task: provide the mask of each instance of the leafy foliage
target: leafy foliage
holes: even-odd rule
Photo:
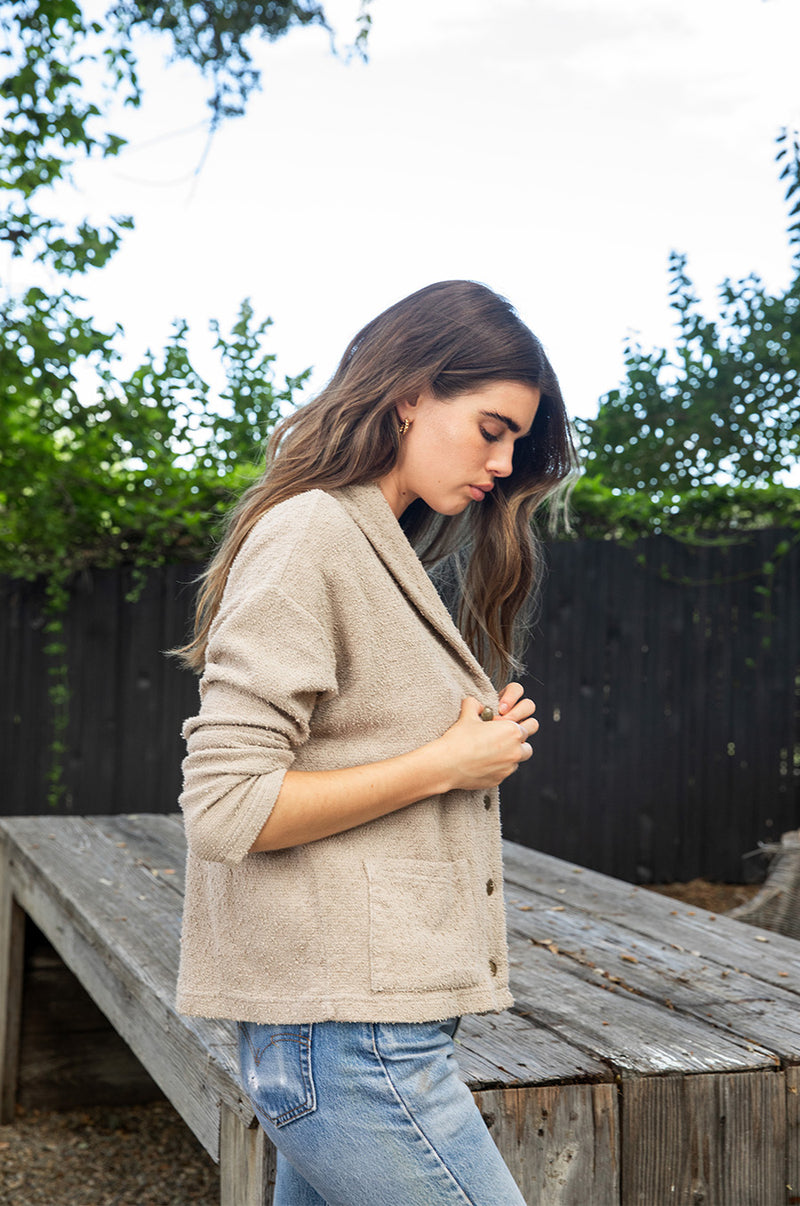
[[[113,89],[123,100],[136,105],[140,97],[133,58],[125,42],[100,43],[101,25],[86,22],[76,0],[21,0],[20,4],[2,0],[0,14],[7,19],[2,28],[15,36],[0,48],[0,59],[8,70],[0,82],[0,105],[3,117],[3,137],[0,143],[0,180],[7,200],[0,214],[0,235],[16,258],[25,254],[66,274],[104,265],[118,246],[122,230],[131,226],[129,217],[112,218],[108,226],[100,229],[85,221],[69,232],[57,218],[36,213],[33,197],[70,178],[70,170],[78,156],[112,156],[118,154],[125,140],[103,129],[99,104],[88,98],[85,75],[94,71],[100,99]]]
[[[686,543],[722,543],[743,538],[744,534],[759,529],[793,529],[800,534],[800,492],[790,487],[776,484],[760,485],[711,484],[684,491],[678,495],[668,494],[650,495],[643,491],[625,492],[614,488],[601,476],[583,475],[576,484],[572,496],[572,536],[580,538],[613,540],[624,544],[649,535],[667,534]]]
[[[205,558],[217,522],[230,499],[253,475],[264,437],[306,374],[275,385],[272,356],[262,348],[270,320],[258,323],[247,301],[229,337],[213,326],[227,384],[218,398],[193,368],[186,348],[186,325],[178,322],[162,358],[149,354],[129,378],[120,377],[114,331],[103,330],[86,314],[81,298],[66,286],[51,292],[35,286],[17,297],[6,288],[0,299],[0,571],[16,577],[46,576],[49,605],[46,625],[53,726],[50,747],[50,801],[60,799],[69,703],[63,625],[68,580],[80,567],[128,562],[140,567],[172,557]],[[72,169],[81,157],[119,155],[125,140],[108,130],[105,114],[109,97],[137,106],[141,96],[131,35],[142,27],[167,35],[175,58],[189,59],[211,82],[209,130],[242,111],[259,78],[246,44],[253,33],[275,39],[295,25],[327,24],[322,6],[310,0],[161,0],[120,0],[104,22],[87,21],[80,0],[0,0],[0,189],[0,242],[9,254],[67,279],[105,265],[132,224],[126,216],[111,217],[103,227],[85,219],[68,228],[48,201],[54,187],[69,182]],[[355,47],[363,56],[369,29],[368,0],[363,0]]]
[[[241,0],[201,0],[189,3],[184,0],[120,0],[112,12],[120,27],[127,35],[140,26],[170,35],[174,58],[191,61],[211,82],[213,92],[209,101],[215,125],[221,118],[242,114],[248,97],[259,84],[259,72],[254,66],[248,47],[249,38],[255,34],[275,40],[294,27],[315,24],[324,27],[332,36],[322,5],[311,0],[290,2]],[[368,8],[369,0],[363,0],[353,49],[365,58],[370,19]]]
[[[777,475],[796,466],[800,458],[800,221],[794,221],[789,230],[790,244],[795,248],[794,276],[784,293],[771,294],[755,274],[737,282],[725,281],[719,290],[719,319],[707,320],[686,269],[686,257],[673,252],[670,261],[671,295],[678,331],[675,348],[645,351],[634,341],[626,346],[624,383],[602,399],[596,419],[577,421],[587,470],[620,491],[671,495],[727,482],[740,486],[769,484]],[[783,164],[782,177],[788,180],[787,200],[795,201],[790,217],[800,214],[800,150],[797,137],[784,130],[778,140],[778,161]]]
[[[70,178],[70,170],[79,157],[118,155],[126,140],[105,128],[104,108],[112,94],[116,101],[138,106],[141,94],[131,35],[140,28],[166,35],[174,58],[191,61],[210,82],[211,130],[223,119],[242,114],[261,77],[247,48],[253,35],[275,40],[294,27],[318,23],[334,37],[321,4],[306,0],[120,0],[103,21],[87,21],[79,0],[0,0],[0,27],[6,38],[0,45],[0,107],[4,134],[0,146],[0,183],[8,199],[0,214],[0,237],[8,243],[14,256],[26,254],[62,273],[82,272],[89,267],[102,267],[118,247],[122,230],[130,227],[130,218],[114,217],[102,229],[85,222],[69,232],[58,219],[35,211],[33,197]],[[370,25],[369,0],[363,0],[352,50],[365,58]]]
[[[262,350],[270,320],[256,324],[251,305],[245,301],[230,337],[214,327],[227,381],[218,398],[193,368],[186,347],[186,324],[178,323],[162,357],[148,356],[126,380],[117,376],[106,357],[106,336],[87,323],[75,324],[64,335],[58,303],[37,290],[17,312],[7,306],[0,341],[0,376],[15,382],[0,412],[0,572],[28,578],[47,574],[52,594],[59,596],[71,574],[86,565],[153,564],[169,558],[198,560],[206,557],[214,530],[232,495],[257,474],[264,438],[307,374],[287,379],[280,388],[274,380],[273,355]],[[88,402],[79,385],[78,367],[93,358],[101,387]]]
[[[229,337],[212,327],[228,384],[217,398],[193,368],[186,348],[186,325],[179,322],[161,358],[149,355],[127,379],[118,373],[117,330],[104,330],[91,318],[74,290],[32,287],[20,295],[0,294],[0,570],[17,576],[48,575],[51,600],[56,603],[70,574],[82,565],[127,560],[140,564],[174,555],[205,556],[214,522],[241,477],[250,474],[264,437],[306,374],[275,385],[272,356],[262,349],[269,321],[257,323],[247,301]],[[5,204],[0,213],[0,236],[12,254],[68,278],[105,265],[132,221],[118,216],[100,228],[85,220],[70,229],[46,208],[53,187],[67,182],[79,157],[119,155],[125,140],[108,131],[104,111],[110,96],[136,106],[141,95],[131,35],[141,27],[166,34],[176,58],[190,59],[211,80],[211,125],[241,111],[258,78],[246,45],[251,34],[277,38],[294,26],[316,23],[328,27],[322,5],[304,0],[258,3],[242,0],[120,0],[104,22],[87,21],[80,0],[0,0],[0,107],[5,132],[0,147],[0,180]],[[363,52],[370,20],[364,0],[357,42]]]

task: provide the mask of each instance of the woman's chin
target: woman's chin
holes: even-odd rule
[[[432,510],[441,515],[450,517],[454,517],[464,512],[470,504],[471,499],[462,500],[441,500],[436,504],[429,504]]]

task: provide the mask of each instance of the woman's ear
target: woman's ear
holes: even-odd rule
[[[397,403],[396,410],[398,420],[401,424],[406,420],[412,423],[418,411],[422,395],[410,395]]]

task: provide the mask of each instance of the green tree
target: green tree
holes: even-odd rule
[[[69,229],[46,205],[55,186],[66,184],[79,157],[117,155],[125,142],[107,129],[105,114],[110,95],[136,106],[141,96],[130,36],[142,24],[166,34],[175,57],[190,58],[209,79],[209,125],[241,112],[258,79],[246,46],[250,36],[279,37],[294,25],[327,24],[322,6],[303,2],[256,4],[234,0],[157,4],[125,0],[112,9],[104,23],[87,21],[79,0],[0,0],[6,42],[0,46],[3,139],[0,143],[0,183],[3,189],[0,235],[11,255],[70,283],[56,289],[33,286],[18,296],[5,287],[0,297],[0,570],[25,576],[47,573],[53,598],[60,597],[68,573],[82,563],[158,559],[182,544],[202,557],[211,520],[228,496],[220,482],[239,465],[248,474],[267,432],[305,375],[274,383],[274,357],[262,347],[269,321],[258,323],[247,301],[229,338],[213,327],[228,386],[215,398],[189,362],[185,325],[179,323],[162,356],[150,355],[127,379],[119,377],[118,329],[103,329],[86,311],[71,282],[109,262],[131,220],[114,216],[102,227],[83,221]],[[365,35],[368,17],[363,9],[360,35]]]
[[[108,128],[109,101],[139,105],[141,93],[131,35],[140,27],[164,34],[174,58],[190,60],[208,81],[209,133],[222,121],[242,113],[259,77],[249,51],[252,37],[278,38],[295,26],[322,24],[334,39],[321,5],[303,0],[252,2],[241,0],[119,0],[102,22],[88,20],[79,0],[0,0],[0,189],[0,248],[45,280],[61,279],[61,288],[34,286],[18,295],[0,283],[0,573],[45,578],[50,608],[46,627],[53,723],[50,745],[50,802],[60,801],[69,704],[62,617],[68,579],[80,567],[124,562],[141,567],[172,557],[204,558],[215,523],[234,492],[254,473],[262,441],[306,374],[275,383],[274,356],[263,349],[270,319],[259,323],[247,301],[229,337],[213,326],[227,384],[217,398],[193,368],[186,348],[186,324],[178,322],[162,356],[149,355],[127,379],[118,374],[117,329],[105,330],[89,316],[71,281],[106,264],[132,223],[127,216],[112,216],[101,226],[85,220],[68,227],[59,216],[52,192],[67,183],[80,158],[118,156],[125,141]],[[364,55],[370,17],[363,0],[353,50]]]
[[[111,11],[124,38],[140,27],[168,34],[175,59],[185,59],[196,65],[212,86],[209,101],[213,122],[243,113],[249,95],[259,82],[259,71],[255,68],[249,48],[252,37],[259,35],[274,41],[296,26],[321,25],[330,35],[332,49],[336,50],[335,35],[320,3],[299,1],[283,3],[272,0],[165,0],[120,0]],[[371,18],[369,11],[370,0],[361,0],[354,40],[344,53],[365,57]]]
[[[99,383],[90,401],[79,387],[73,366],[95,355],[95,332],[87,322],[71,325],[67,346],[59,340],[52,362],[47,341],[48,322],[59,332],[61,316],[46,293],[31,291],[27,308],[15,327],[36,355],[27,366],[18,360],[10,367],[15,386],[0,410],[0,572],[19,577],[46,576],[53,603],[60,604],[70,574],[88,565],[151,564],[168,559],[204,559],[215,524],[227,508],[232,494],[256,475],[264,438],[306,374],[278,385],[274,378],[274,355],[263,350],[269,321],[257,323],[249,302],[245,302],[229,337],[216,328],[217,347],[225,368],[226,384],[218,397],[192,367],[186,346],[187,325],[178,322],[163,355],[148,354],[133,374],[121,378],[104,362],[98,366]],[[9,359],[18,352],[0,338],[0,378],[5,378]]]
[[[163,34],[175,58],[189,59],[209,81],[209,127],[240,113],[260,80],[248,47],[258,35],[274,40],[296,26],[318,24],[330,31],[322,5],[301,1],[258,3],[241,0],[120,0],[101,22],[87,20],[80,0],[0,0],[0,18],[6,41],[0,44],[0,106],[4,133],[0,146],[0,235],[8,254],[68,282],[59,288],[32,287],[19,295],[0,287],[0,495],[0,569],[21,574],[48,573],[56,593],[68,570],[81,562],[169,550],[193,523],[188,494],[194,494],[194,513],[219,510],[222,478],[241,463],[245,468],[257,459],[263,439],[305,374],[278,385],[273,380],[273,358],[262,347],[269,320],[258,324],[247,301],[229,339],[213,326],[228,385],[216,399],[189,363],[185,326],[179,323],[162,357],[150,356],[127,380],[118,377],[118,329],[106,330],[89,316],[71,281],[106,264],[132,221],[124,216],[111,217],[102,227],[83,220],[70,229],[47,207],[54,189],[67,183],[80,157],[118,155],[125,141],[109,130],[105,114],[111,97],[138,106],[141,94],[131,34],[142,27]],[[355,46],[363,54],[369,25],[368,0],[363,0]]]
[[[720,288],[717,320],[706,319],[688,272],[686,257],[673,252],[670,260],[671,296],[678,332],[674,348],[645,350],[636,341],[626,345],[625,378],[620,387],[602,398],[596,418],[577,422],[586,472],[617,492],[674,496],[723,484],[764,487],[800,460],[800,144],[798,134],[783,130],[778,139],[778,157],[791,206],[789,240],[793,254],[793,276],[786,291],[772,294],[755,274],[736,282],[726,280]]]
[[[0,215],[0,234],[17,256],[27,252],[66,273],[102,266],[119,241],[119,221],[114,218],[103,232],[87,225],[68,235],[58,221],[35,213],[31,199],[70,177],[69,170],[80,156],[119,154],[126,141],[106,128],[105,112],[111,99],[138,106],[141,93],[131,36],[142,27],[163,35],[173,58],[191,61],[209,83],[209,123],[212,129],[224,118],[241,114],[260,77],[248,48],[258,35],[274,41],[293,27],[318,24],[334,36],[320,4],[277,0],[122,0],[110,9],[103,22],[87,20],[79,0],[0,0],[0,26],[5,38],[0,44],[0,114],[4,131],[0,149],[0,181],[7,201]],[[351,50],[365,56],[370,21],[369,0],[363,1]]]

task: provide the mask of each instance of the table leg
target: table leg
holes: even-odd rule
[[[6,845],[0,841],[0,1125],[13,1122],[16,1101],[19,1059],[24,963],[25,914],[14,898],[12,890],[11,866]]]
[[[224,1105],[221,1109],[220,1126],[220,1150],[221,1206],[272,1206],[275,1179],[275,1150],[258,1124],[248,1126],[230,1109]]]

